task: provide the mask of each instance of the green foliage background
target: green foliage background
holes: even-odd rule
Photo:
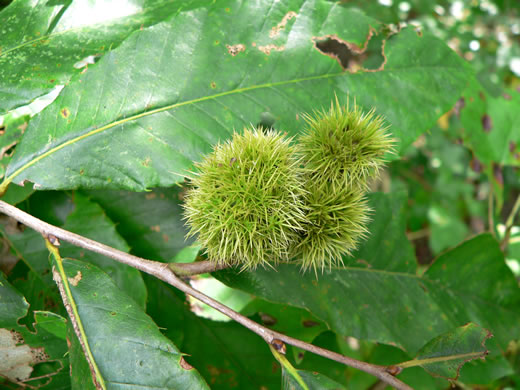
[[[451,361],[450,365],[425,363],[404,370],[398,377],[416,389],[446,389],[452,385],[440,376],[457,377],[458,388],[520,389],[520,224],[513,218],[507,246],[501,245],[514,204],[520,193],[520,78],[520,8],[515,0],[332,2],[321,0],[204,1],[124,0],[109,2],[15,0],[0,3],[0,167],[2,199],[45,221],[138,256],[166,262],[184,262],[202,258],[194,241],[185,241],[186,230],[181,220],[182,175],[218,142],[246,126],[261,124],[295,136],[303,130],[302,113],[328,108],[335,95],[346,104],[347,95],[363,108],[383,115],[396,142],[396,152],[379,182],[372,183],[370,236],[345,263],[318,276],[301,273],[298,266],[281,265],[276,271],[261,269],[239,273],[232,269],[192,279],[193,285],[266,326],[289,335],[375,364],[392,364],[436,355],[480,351],[488,330],[495,336],[484,343],[489,352],[485,360]],[[302,385],[276,361],[262,339],[155,279],[106,258],[65,244],[60,249],[68,277],[83,276],[71,290],[94,356],[107,388],[272,389]],[[89,368],[52,277],[52,260],[39,234],[1,217],[0,328],[19,332],[24,345],[45,350],[46,359],[32,362],[33,372],[17,381],[44,389],[94,389]],[[287,357],[309,388],[369,389],[378,379],[289,346]],[[15,380],[0,381],[1,389],[19,388]]]

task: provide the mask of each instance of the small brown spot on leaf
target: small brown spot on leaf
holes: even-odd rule
[[[511,95],[507,93],[503,93],[503,95],[501,95],[505,98],[503,99],[510,100],[512,99],[512,96]]]
[[[217,86],[215,82],[211,82],[210,85],[212,89],[215,89]]]
[[[482,101],[485,101],[486,99],[486,98],[483,92],[481,91],[479,91],[479,96]]]
[[[80,169],[79,173],[80,175],[84,175],[84,169]]]
[[[465,106],[465,101],[464,97],[461,97],[456,103],[454,107],[454,112],[456,116],[460,118],[460,115],[461,111]]]
[[[499,186],[503,187],[504,183],[504,180],[501,166],[495,163],[493,163],[493,175],[495,180]]]
[[[279,35],[280,31],[284,30],[289,20],[290,20],[298,16],[296,12],[292,11],[290,11],[283,17],[282,21],[272,28],[269,34],[270,39],[271,38],[275,38]]]
[[[319,325],[319,323],[315,321],[311,320],[304,320],[302,323],[302,324],[305,328],[309,328],[314,327]]]
[[[365,265],[368,268],[372,268],[372,265],[365,260],[363,259],[357,259],[356,261],[357,263]]]
[[[491,117],[487,114],[484,114],[481,119],[482,126],[484,131],[485,132],[487,133],[491,131],[493,126],[492,123]]]
[[[509,149],[510,153],[514,153],[516,149],[517,146],[515,142],[514,141],[510,141],[509,145]]]
[[[146,157],[146,158],[143,162],[142,160],[142,165],[146,167],[149,167],[151,160],[151,158],[150,157]]]
[[[470,167],[473,171],[477,173],[481,173],[483,169],[483,166],[481,162],[474,156],[470,162]]]
[[[186,370],[191,370],[193,369],[193,365],[192,367],[188,362],[187,363],[183,356],[181,356],[180,363],[181,367]]]
[[[19,126],[16,128],[22,131],[22,135],[25,131],[25,130],[29,124],[29,122],[25,122],[23,123]]]
[[[276,51],[280,52],[285,50],[285,46],[277,46],[273,44],[269,44],[269,45],[262,46],[258,46],[258,50],[259,50],[265,54],[268,55],[270,55],[271,51]]]
[[[226,45],[227,50],[230,55],[235,56],[239,53],[242,52],[244,52],[246,48],[246,46],[242,44],[237,44],[235,45]]]
[[[79,270],[73,278],[68,277],[67,280],[68,278],[69,283],[75,287],[76,287],[81,280],[82,278],[82,274]]]
[[[277,319],[274,317],[266,313],[260,312],[259,313],[259,314],[263,324],[266,326],[272,326],[276,324],[277,323]]]
[[[168,235],[164,233],[163,235],[162,233],[162,238],[165,243],[167,243],[169,241],[169,237]]]
[[[145,199],[149,200],[154,199],[155,199],[157,195],[155,194],[157,193],[148,193],[145,195]]]
[[[153,225],[155,226],[151,226],[150,229],[151,230],[155,232],[159,232],[161,231],[161,227],[158,225]]]
[[[70,116],[70,110],[67,108],[63,108],[60,112],[61,116],[66,119],[67,118]]]

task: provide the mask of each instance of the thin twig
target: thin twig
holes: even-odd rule
[[[222,263],[218,264],[207,260],[205,261],[200,261],[189,263],[169,263],[169,267],[171,268],[174,273],[180,276],[189,276],[213,272],[227,268],[229,268],[229,266]]]
[[[420,239],[428,236],[429,234],[430,236],[430,229],[428,228],[423,228],[423,229],[413,232],[407,232],[406,235],[409,241],[410,240],[411,241]]]
[[[0,200],[0,211],[42,234],[45,237],[51,237],[68,242],[74,245],[103,255],[152,275],[217,310],[262,337],[269,345],[273,345],[275,341],[281,341],[365,372],[376,377],[399,390],[412,390],[412,388],[401,381],[388,372],[388,367],[376,365],[360,361],[340,354],[302,341],[264,327],[195,289],[180,279],[166,263],[144,259],[124,252],[44,222],[5,202]],[[53,242],[53,246],[59,243]]]
[[[514,220],[520,208],[520,196],[519,194],[512,209],[506,221],[505,228],[506,228],[504,237],[501,243],[501,247],[502,251],[506,250],[510,240],[511,231],[514,224]]]

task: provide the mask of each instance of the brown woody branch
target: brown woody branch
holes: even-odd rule
[[[244,326],[260,336],[270,345],[278,349],[281,343],[286,343],[368,373],[399,390],[412,390],[412,388],[396,378],[390,367],[376,365],[357,360],[340,354],[302,341],[264,327],[195,289],[183,281],[175,274],[186,275],[213,271],[218,268],[206,262],[190,264],[186,263],[173,265],[142,258],[129,254],[95,241],[44,222],[5,202],[0,200],[0,212],[9,216],[40,233],[54,245],[59,245],[59,240],[65,241],[82,248],[101,254],[156,277],[203,302]]]

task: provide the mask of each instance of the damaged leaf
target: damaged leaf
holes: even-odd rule
[[[165,389],[175,388],[208,389],[207,385],[195,369],[188,370],[181,365],[182,354],[172,342],[161,334],[157,326],[135,301],[117,287],[109,276],[96,266],[78,260],[64,259],[63,264],[67,277],[82,274],[82,280],[76,286],[70,285],[71,293],[84,329],[84,332],[94,359],[103,377],[104,382],[110,387],[121,383]],[[72,362],[72,371],[73,381],[77,381],[77,365]],[[78,343],[75,336],[71,342]],[[84,358],[78,354],[77,358]]]
[[[31,348],[29,345],[23,344],[23,338],[19,333],[2,328],[0,328],[0,376],[4,376],[13,382],[24,382],[29,378],[33,370],[33,366],[38,363],[46,361],[48,357],[42,348]]]
[[[168,187],[183,180],[183,174],[218,142],[227,139],[233,132],[261,120],[262,113],[269,112],[276,118],[275,127],[294,135],[301,131],[300,113],[327,107],[336,94],[343,103],[349,95],[365,110],[374,107],[386,120],[401,152],[453,105],[460,96],[472,70],[442,42],[425,32],[421,37],[411,27],[392,35],[384,44],[385,65],[382,71],[345,72],[336,61],[315,48],[315,37],[335,36],[343,42],[362,48],[380,24],[363,13],[334,3],[315,0],[305,2],[264,0],[252,3],[230,1],[225,9],[217,5],[180,13],[166,21],[136,32],[85,72],[75,76],[51,105],[32,119],[7,170],[7,177],[0,189],[4,189],[10,182],[21,183],[25,180],[36,181],[41,189],[106,188],[141,191],[158,186]],[[297,13],[273,36],[272,32],[290,12]],[[236,28],[236,20],[248,21],[248,29]],[[66,120],[62,116],[64,108],[71,110]]]
[[[518,114],[520,105],[520,92],[510,89],[506,95],[492,96],[479,82],[475,80],[465,92],[464,97],[465,105],[460,111],[460,115],[464,144],[470,148],[474,154],[482,163],[491,168],[492,163],[497,163],[501,165],[507,165],[520,166],[520,119]]]

